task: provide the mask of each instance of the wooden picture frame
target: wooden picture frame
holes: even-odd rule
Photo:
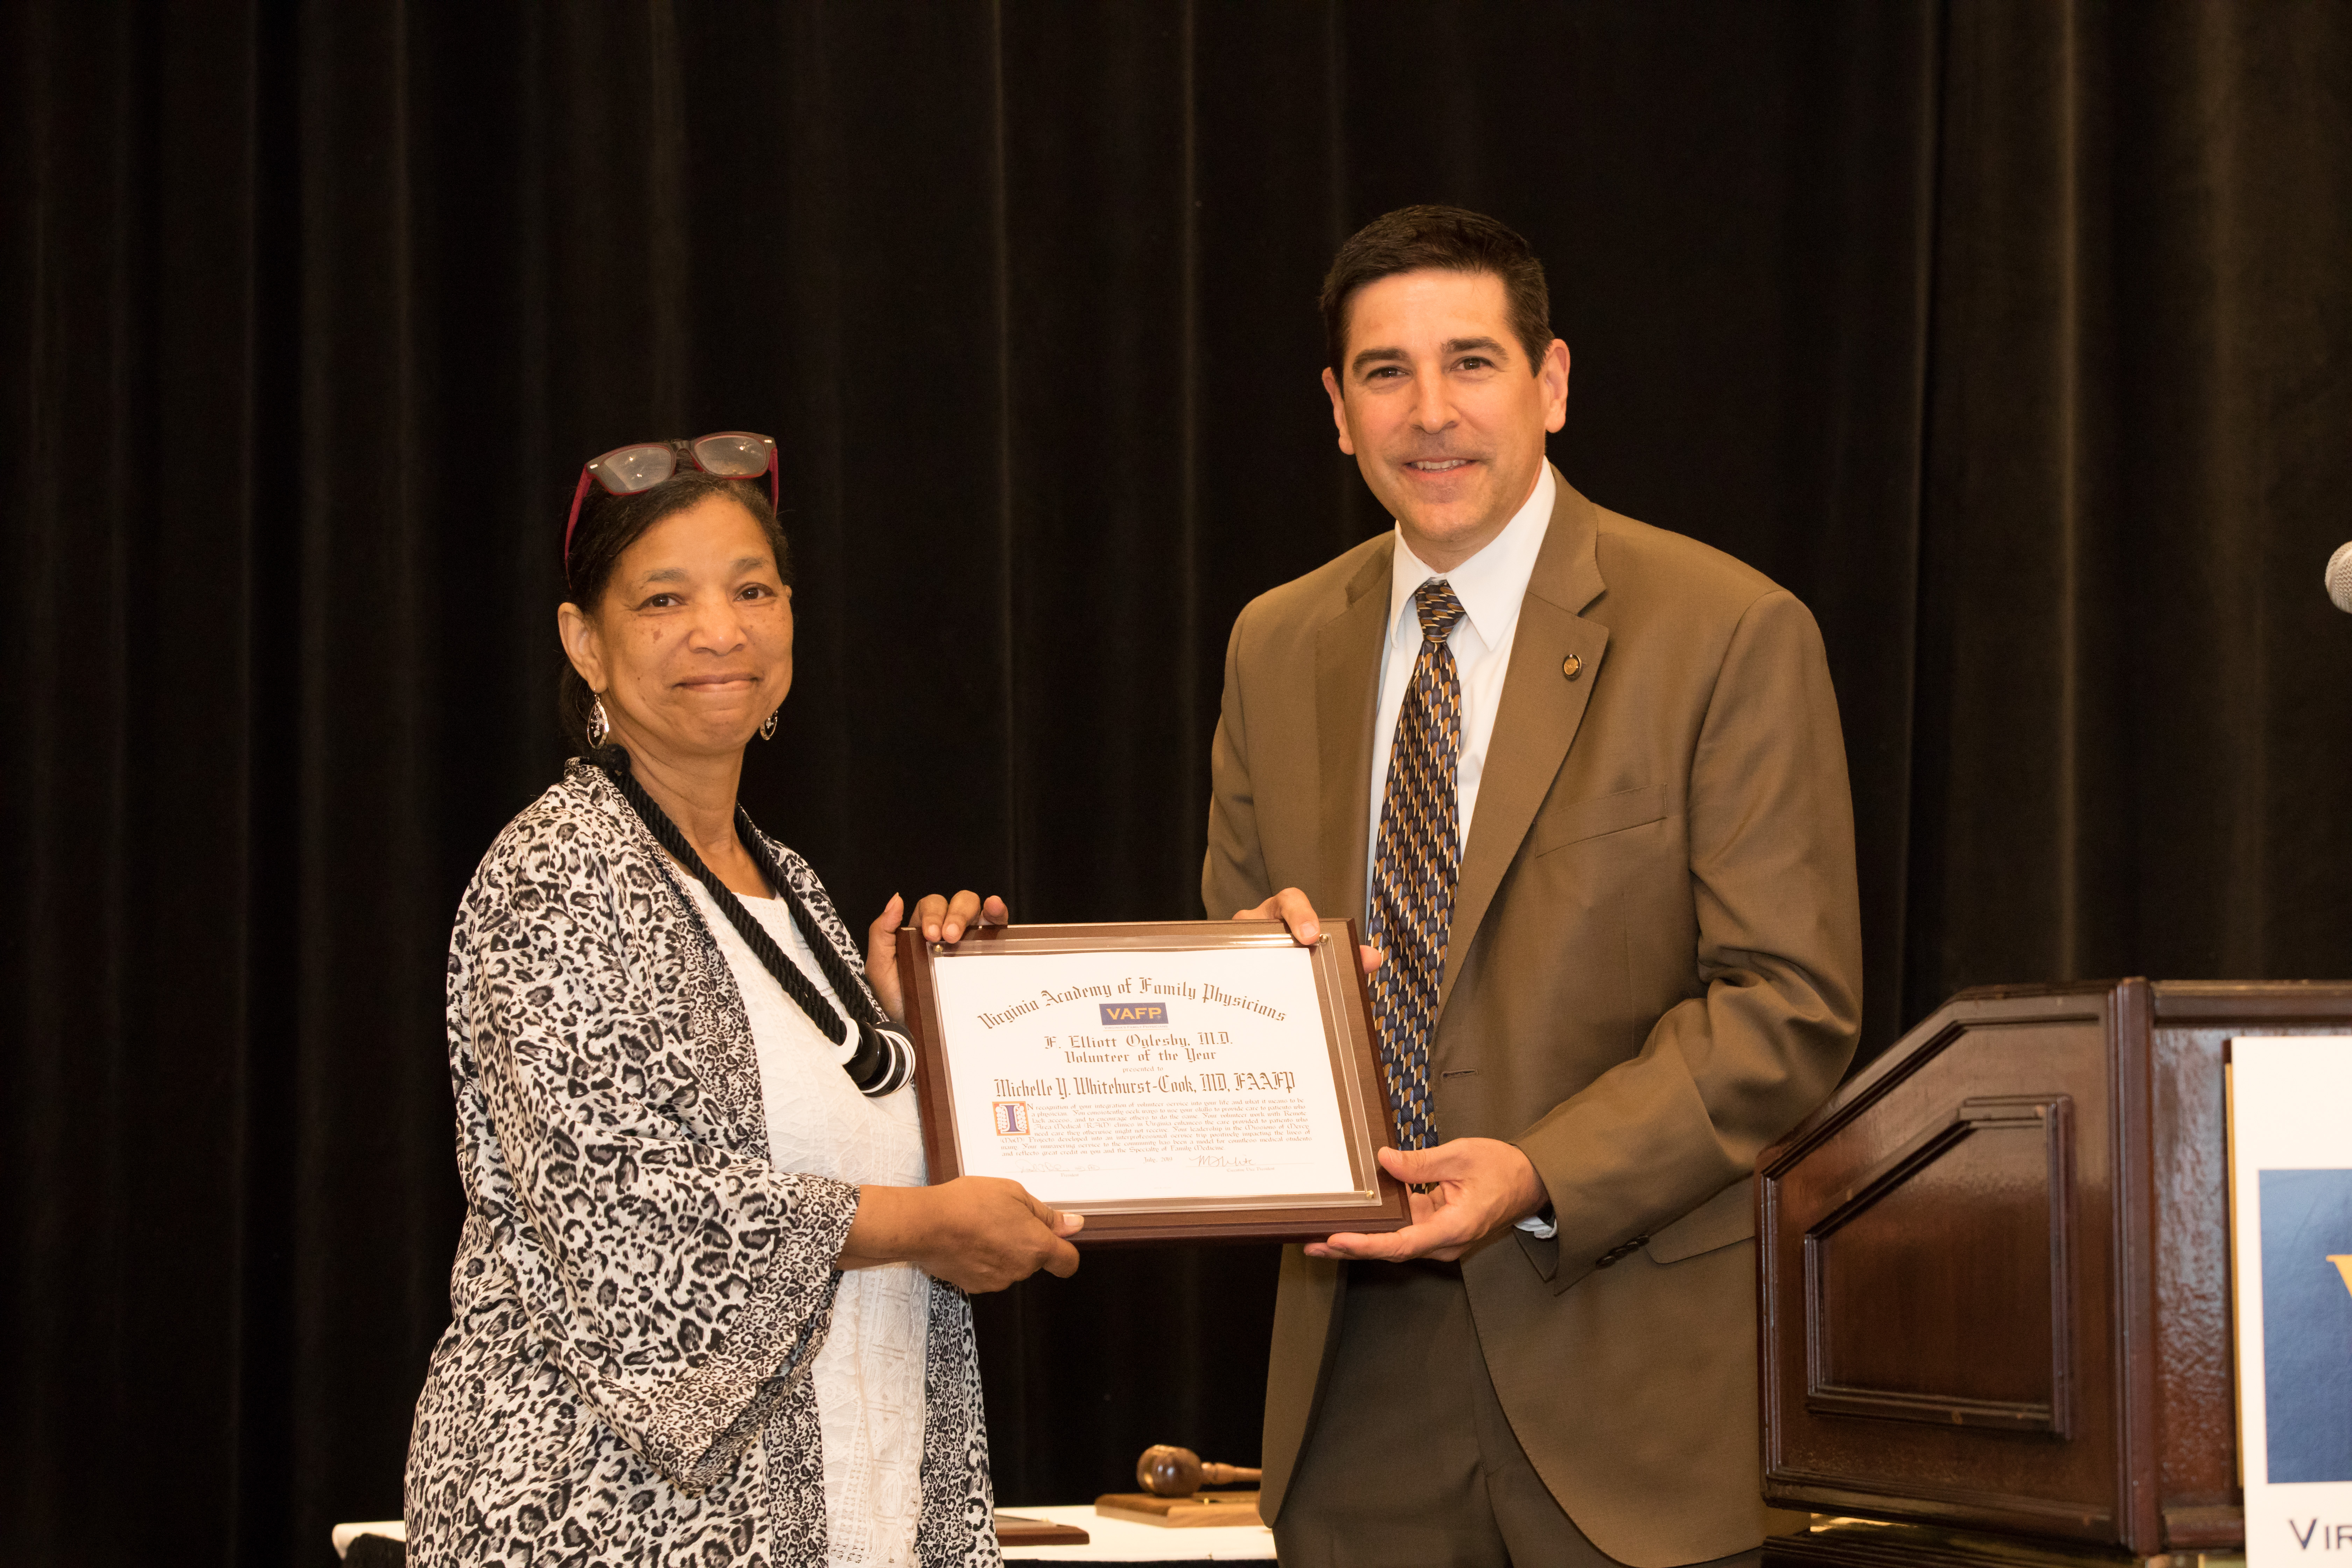
[[[1086,1226],[1075,1239],[1080,1247],[1162,1241],[1279,1241],[1319,1239],[1334,1233],[1385,1233],[1411,1223],[1408,1191],[1379,1167],[1375,1152],[1396,1144],[1392,1114],[1374,1042],[1369,991],[1358,960],[1359,935],[1353,920],[1326,921],[1318,943],[1301,948],[1280,921],[1192,921],[976,927],[952,946],[927,942],[912,928],[898,931],[898,961],[917,1060],[916,1081],[930,1183],[939,1184],[963,1174],[968,1165],[955,1110],[960,1094],[986,1093],[969,1081],[958,1087],[957,1037],[942,1016],[938,978],[941,965],[976,963],[1017,954],[1105,955],[1212,953],[1221,950],[1290,948],[1309,962],[1329,1061],[1337,1121],[1353,1186],[1345,1191],[1106,1199],[1037,1191],[1040,1199],[1086,1215]]]

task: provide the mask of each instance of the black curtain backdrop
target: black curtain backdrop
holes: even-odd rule
[[[1382,525],[1327,425],[1313,290],[1338,239],[1393,205],[1453,200],[1504,216],[1544,255],[1576,371],[1557,460],[1600,502],[1727,548],[1798,591],[1824,626],[1853,759],[1869,946],[1867,1053],[1964,984],[2103,974],[2281,977],[2352,973],[2352,625],[2320,596],[2317,570],[2352,521],[2352,8],[2289,0],[1892,0],[1740,5],[1035,4],[212,4],[18,0],[0,10],[0,416],[11,592],[0,622],[0,986],[7,1048],[0,1553],[15,1563],[321,1564],[331,1521],[395,1515],[410,1407],[445,1302],[458,1206],[439,1009],[456,894],[495,831],[555,773],[557,533],[577,464],[623,440],[745,426],[778,435],[802,574],[799,685],[745,784],[754,814],[811,856],[855,917],[896,889],[999,889],[1032,920],[1193,916],[1223,637],[1242,603]],[[999,1496],[1011,1502],[1078,1500],[1117,1483],[1149,1441],[1254,1459],[1274,1262],[1265,1247],[1108,1255],[981,1304]]]

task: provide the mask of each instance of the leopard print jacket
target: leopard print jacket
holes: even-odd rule
[[[467,1215],[451,1276],[452,1321],[435,1350],[415,1418],[406,1477],[408,1560],[418,1567],[616,1564],[642,1568],[819,1568],[828,1561],[819,1420],[810,1368],[825,1335],[838,1275],[832,1267],[856,1208],[854,1185],[770,1168],[757,1060],[740,991],[672,864],[605,775],[578,762],[498,837],[463,896],[449,955],[446,1020]],[[971,1311],[961,1292],[931,1280],[918,1560],[928,1568],[998,1563]],[[806,863],[777,847],[787,878],[856,973],[864,958]]]

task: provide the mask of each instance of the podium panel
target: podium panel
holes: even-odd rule
[[[1975,989],[1956,995],[1765,1155],[1759,1167],[1759,1345],[1766,1498],[1776,1506],[1929,1528],[1779,1537],[1767,1549],[1774,1561],[1965,1561],[1969,1531],[2029,1538],[2055,1552],[2095,1557],[2232,1549],[2241,1543],[2229,1279],[2223,1042],[2236,1035],[2344,1032],[2352,1017],[2352,983],[2154,983],[2134,981]]]

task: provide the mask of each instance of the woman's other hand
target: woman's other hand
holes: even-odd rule
[[[895,893],[868,931],[866,980],[893,1022],[903,1027],[907,1019],[896,960],[898,932],[905,923],[919,927],[927,942],[957,942],[970,927],[1009,924],[1009,910],[1002,898],[992,895],[984,900],[969,889],[949,898],[939,894],[925,895],[916,905],[911,921],[906,919],[903,897]]]
[[[1079,1255],[1067,1239],[1083,1226],[1083,1216],[1057,1212],[1031,1196],[1019,1183],[1000,1178],[963,1176],[940,1185],[914,1188],[862,1186],[858,1209],[835,1266],[846,1270],[906,1260],[971,1294],[1000,1290],[1042,1268],[1064,1279],[1076,1271]]]

